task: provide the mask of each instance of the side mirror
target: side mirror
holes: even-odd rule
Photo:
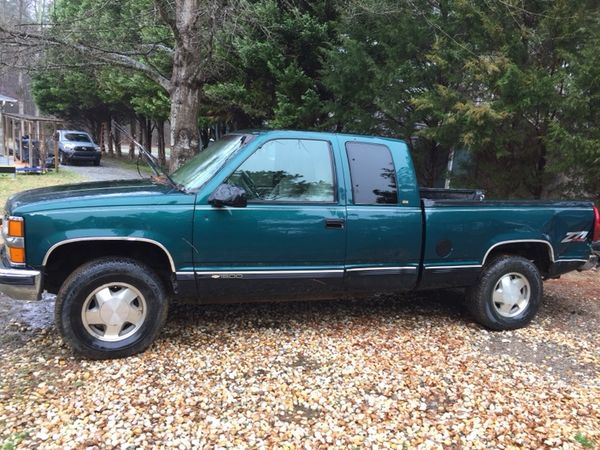
[[[247,207],[247,198],[246,191],[240,187],[224,183],[218,186],[216,190],[209,196],[208,203],[215,207],[231,206],[232,207]]]

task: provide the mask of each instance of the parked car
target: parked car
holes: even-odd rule
[[[165,319],[171,299],[201,303],[340,298],[425,289],[467,288],[467,303],[475,320],[492,331],[522,328],[534,318],[542,300],[542,280],[593,267],[598,257],[591,253],[591,242],[600,238],[600,214],[590,201],[484,201],[482,191],[435,190],[431,200],[426,189],[420,192],[407,145],[399,140],[357,135],[288,131],[232,133],[211,145],[170,176],[160,171],[150,156],[146,157],[157,174],[152,179],[87,183],[32,190],[16,194],[7,201],[3,230],[5,245],[1,252],[0,291],[14,298],[38,300],[43,289],[56,294],[56,324],[65,341],[78,352],[92,358],[124,357],[145,350],[156,339]]]
[[[100,166],[101,156],[100,147],[96,144],[87,132],[76,130],[57,130],[55,137],[58,141],[59,160],[60,164],[67,165],[77,161],[84,162],[92,162],[95,166]]]

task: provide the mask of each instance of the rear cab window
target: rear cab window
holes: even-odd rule
[[[398,200],[396,172],[390,149],[386,145],[361,142],[346,142],[345,146],[349,165],[352,188],[353,204],[358,205],[398,205]]]

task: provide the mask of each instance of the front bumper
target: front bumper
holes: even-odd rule
[[[97,160],[101,160],[101,156],[102,156],[101,152],[91,151],[76,151],[74,152],[65,152],[65,156],[70,160],[92,161]]]
[[[2,262],[2,258],[0,258],[0,292],[16,300],[39,300],[41,296],[42,276],[40,271],[25,269],[20,269],[8,267]]]

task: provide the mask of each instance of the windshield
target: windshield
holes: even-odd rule
[[[216,174],[230,157],[245,144],[250,141],[247,136],[239,135],[226,135],[221,139],[211,144],[184,165],[171,174],[171,178],[176,184],[184,186],[186,190],[197,190]]]
[[[85,134],[81,133],[66,133],[64,136],[65,140],[71,141],[82,142],[87,142],[87,143],[91,142],[89,137]]]

